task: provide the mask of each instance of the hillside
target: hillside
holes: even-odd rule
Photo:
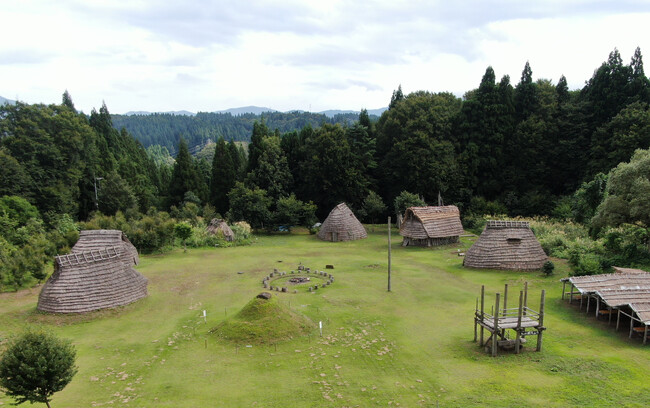
[[[113,125],[116,129],[125,128],[134,138],[142,143],[144,147],[159,145],[166,147],[172,154],[176,150],[180,135],[185,139],[190,147],[201,146],[222,137],[226,140],[243,141],[249,141],[254,122],[264,121],[271,130],[277,130],[282,133],[297,131],[306,126],[318,127],[324,124],[336,124],[349,125],[358,120],[358,112],[330,115],[325,114],[294,111],[292,112],[267,112],[259,114],[251,113],[234,114],[230,112],[200,112],[194,115],[171,113],[161,113],[145,114],[141,112],[123,115],[112,115]]]

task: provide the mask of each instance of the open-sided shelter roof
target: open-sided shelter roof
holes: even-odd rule
[[[650,273],[645,272],[643,273],[623,274],[619,273],[579,276],[575,276],[562,279],[562,281],[567,281],[573,284],[576,289],[582,294],[591,294],[608,290],[629,290],[650,289]]]
[[[348,241],[367,238],[367,233],[365,229],[348,206],[344,203],[340,203],[332,209],[328,216],[322,224],[317,235],[321,240],[330,241]]]
[[[406,209],[403,221],[400,228],[400,235],[407,237],[416,239],[439,238],[458,236],[462,235],[464,232],[461,222],[459,209],[453,205],[447,206],[438,206],[410,207]],[[410,222],[415,220],[420,222]]]
[[[147,296],[147,279],[132,268],[138,261],[137,251],[122,232],[117,230],[89,230],[81,231],[79,240],[72,249],[70,254],[55,257],[53,274],[43,287],[39,296],[37,308],[42,311],[57,313],[75,313],[86,312],[125,305]]]
[[[465,254],[464,265],[469,267],[480,268],[498,269],[529,270],[540,269],[548,259],[530,227],[528,222],[520,221],[490,220],[479,238]]]

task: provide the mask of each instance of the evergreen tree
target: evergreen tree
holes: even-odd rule
[[[532,113],[536,112],[538,103],[536,85],[533,81],[532,76],[532,70],[528,61],[527,61],[523,70],[519,84],[515,88],[515,105],[518,118],[520,121],[528,118]]]
[[[62,97],[62,105],[67,107],[71,109],[72,111],[76,113],[76,110],[71,97],[68,91],[66,89]]]
[[[216,145],[215,152],[212,163],[212,173],[210,189],[210,201],[218,213],[223,214],[230,208],[228,198],[228,194],[234,186],[237,179],[237,169],[233,161],[233,157],[232,150],[226,144],[223,138],[220,138]],[[235,154],[238,159],[238,155],[235,149]]]
[[[401,88],[401,83],[398,87],[398,89],[394,91],[391,97],[391,100],[388,108],[389,110],[395,107],[397,103],[404,99],[404,95]]]
[[[169,206],[174,205],[179,206],[184,200],[185,193],[191,191],[198,196],[198,192],[202,190],[199,176],[188,149],[187,143],[181,138],[178,149],[178,154],[176,158],[176,162],[173,169],[169,186]]]

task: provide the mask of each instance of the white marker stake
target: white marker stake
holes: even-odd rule
[[[207,324],[207,315],[206,310],[203,310],[203,316],[205,324]]]
[[[322,321],[319,321],[319,327],[320,333],[320,337],[322,337]]]

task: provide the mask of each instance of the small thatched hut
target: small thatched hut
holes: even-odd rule
[[[225,220],[221,219],[213,218],[207,228],[207,232],[214,235],[217,234],[222,234],[226,241],[234,241],[234,234],[231,228],[227,224]]]
[[[125,305],[147,296],[147,279],[132,268],[139,262],[137,250],[120,230],[88,230],[80,232],[80,238],[69,254],[55,257],[53,274],[43,287],[39,296],[37,308],[42,311],[56,313],[75,313],[86,312]]]
[[[348,241],[367,238],[367,232],[363,226],[345,203],[341,203],[334,208],[322,224],[320,230],[317,235],[321,240],[336,242],[337,241]]]
[[[518,221],[504,221],[490,220],[479,238],[467,252],[463,264],[468,267],[497,269],[530,270],[540,269],[548,259],[530,227],[528,222]]]
[[[463,228],[460,219],[460,214],[459,209],[455,206],[452,205],[448,206],[411,207],[407,208],[401,224],[399,233],[403,236],[402,246],[433,246],[451,244],[459,241],[459,236],[463,234]]]

